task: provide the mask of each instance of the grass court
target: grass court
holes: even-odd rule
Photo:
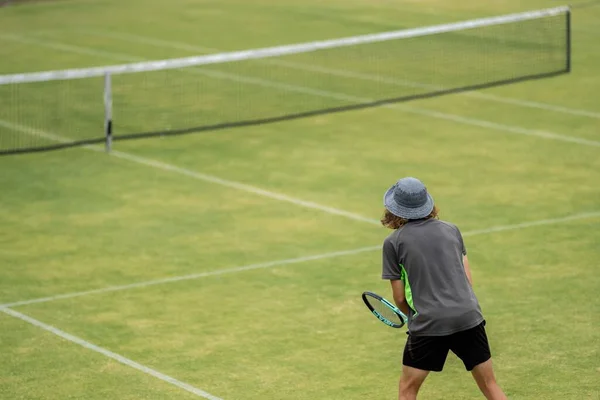
[[[279,400],[394,399],[396,395],[405,335],[378,322],[365,309],[359,294],[368,289],[390,297],[389,283],[380,280],[380,246],[388,231],[378,225],[384,191],[402,176],[416,176],[426,183],[444,218],[457,224],[465,236],[476,291],[485,316],[499,382],[511,400],[561,399],[600,400],[600,228],[600,41],[600,6],[573,10],[573,69],[571,74],[473,92],[270,124],[180,136],[116,142],[112,155],[84,147],[34,154],[0,157],[0,354],[0,399],[168,399]],[[84,0],[31,2],[0,8],[0,74],[98,66],[297,43],[431,25],[563,5],[556,1],[377,1],[357,0],[301,1]],[[142,112],[145,106],[189,118],[197,102],[203,114],[252,112],[230,108],[236,87],[257,95],[256,108],[280,104],[278,89],[202,78],[216,98],[153,95],[151,88],[128,99],[140,101],[120,129],[151,129],[156,122]],[[8,110],[0,111],[0,136],[25,123],[50,135],[74,135],[94,129],[103,109],[86,104],[74,108],[74,119],[50,124],[37,113],[51,102],[51,91],[30,92],[32,107],[24,106],[16,120]],[[443,373],[430,375],[422,390],[422,399],[462,400],[479,398],[478,388],[456,358],[450,356]],[[325,88],[282,65],[251,64],[240,75],[357,95],[370,89],[367,82],[346,77]],[[351,70],[356,64],[332,58],[327,65]],[[321,99],[302,93],[289,108]],[[452,53],[446,51],[444,69],[455,66]],[[400,64],[418,70],[418,58]],[[393,72],[397,61],[391,57],[386,68]],[[232,72],[217,65],[211,70]]]

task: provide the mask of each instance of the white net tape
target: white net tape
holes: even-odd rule
[[[564,6],[554,8],[472,20],[433,26],[387,32],[336,39],[256,49],[173,59],[80,69],[73,69],[20,74],[0,75],[0,85],[58,80],[68,80],[103,76],[109,74],[122,74],[163,70],[230,62],[265,58],[312,52],[320,50],[380,42],[389,40],[411,38],[476,28],[517,22],[559,15],[569,11],[569,7]]]

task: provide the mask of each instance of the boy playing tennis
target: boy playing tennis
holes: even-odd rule
[[[402,373],[399,384],[399,400],[415,400],[420,387],[431,371],[442,371],[447,355],[450,350],[460,358],[486,398],[490,400],[502,400],[507,399],[495,379],[485,327],[485,321],[473,289],[467,254],[461,233],[456,226],[437,219],[438,211],[425,186],[417,179],[408,177],[400,180],[384,194],[385,213],[381,221],[384,226],[394,230],[383,242],[383,279],[390,280],[395,304],[408,316],[408,337],[404,351]]]

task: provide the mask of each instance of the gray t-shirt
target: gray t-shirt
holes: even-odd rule
[[[392,233],[385,239],[383,247],[383,269],[382,278],[388,280],[403,280],[406,298],[410,308],[408,325],[409,333],[416,336],[444,336],[472,328],[484,321],[479,304],[465,273],[462,258],[467,253],[460,230],[452,224],[434,219],[410,221],[405,225]]]

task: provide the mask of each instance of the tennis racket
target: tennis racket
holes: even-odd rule
[[[400,328],[404,326],[408,318],[405,314],[394,305],[387,300],[376,294],[368,291],[362,294],[362,299],[373,315],[375,315],[380,321],[393,328]]]

